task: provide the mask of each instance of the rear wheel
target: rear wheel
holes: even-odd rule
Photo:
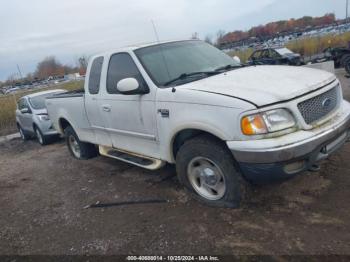
[[[345,54],[347,55],[343,55],[340,60],[340,64],[341,66],[346,68],[346,66],[350,61],[350,54]]]
[[[345,66],[346,73],[347,72],[350,76],[350,59]]]
[[[64,131],[68,148],[72,156],[80,160],[84,160],[97,156],[98,153],[96,148],[94,144],[87,143],[80,141],[74,130],[71,126],[68,126]]]
[[[176,157],[176,167],[180,182],[188,189],[194,198],[208,205],[214,206],[235,208],[239,207],[241,201],[246,191],[246,184],[239,171],[231,153],[223,142],[210,136],[199,136],[188,141],[181,147]]]

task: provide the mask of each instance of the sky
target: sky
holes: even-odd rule
[[[75,65],[78,58],[83,55],[89,56],[106,50],[139,43],[152,42],[156,40],[151,20],[155,23],[160,40],[187,39],[196,31],[201,39],[208,35],[215,37],[217,30],[223,30],[227,32],[238,30],[248,30],[250,27],[282,19],[298,18],[305,15],[320,16],[330,12],[335,13],[337,18],[345,18],[345,0],[198,0],[91,0],[0,0],[0,80],[6,80],[9,75],[17,72],[17,64],[23,75],[34,71],[37,63],[47,56],[54,55],[61,63]]]

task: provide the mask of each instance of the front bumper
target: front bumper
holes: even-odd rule
[[[348,103],[345,103],[343,112],[337,115],[334,119],[322,126],[309,131],[300,131],[284,136],[277,138],[248,141],[231,141],[227,142],[228,146],[239,165],[244,176],[249,180],[255,183],[267,183],[284,180],[292,177],[311,168],[316,163],[324,159],[337,150],[349,140],[350,116],[350,108]]]
[[[43,135],[48,136],[53,136],[58,135],[58,133],[53,126],[51,120],[47,120],[49,121],[38,121],[36,124],[39,128]]]

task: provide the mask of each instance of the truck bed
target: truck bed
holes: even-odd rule
[[[88,139],[88,137],[91,139],[92,132],[90,124],[88,120],[85,108],[85,101],[84,90],[77,90],[59,94],[46,99],[46,104],[49,116],[55,128],[59,133],[63,135],[64,131],[61,124],[63,120],[64,121],[68,122],[74,129],[79,136],[80,140],[84,141]]]
[[[79,97],[84,96],[84,89],[79,89],[77,90],[69,91],[62,93],[56,94],[52,96],[47,98],[48,99],[62,98],[73,97]]]

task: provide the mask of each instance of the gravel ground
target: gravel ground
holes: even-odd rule
[[[18,139],[0,143],[0,254],[44,254],[48,255],[77,254],[140,254],[144,255],[165,254],[238,254],[301,255],[350,254],[350,144],[345,146],[329,159],[323,162],[321,171],[314,173],[305,173],[285,183],[255,188],[250,200],[237,210],[212,208],[202,205],[188,197],[178,182],[172,167],[166,167],[156,172],[144,170],[112,159],[100,157],[87,161],[79,161],[71,158],[63,141],[43,147],[34,141],[23,142]],[[168,200],[162,203],[117,206],[102,208],[86,208],[89,204],[125,201],[135,201],[147,199]],[[343,77],[343,71],[337,71],[342,80],[345,97],[350,100],[350,81]]]

